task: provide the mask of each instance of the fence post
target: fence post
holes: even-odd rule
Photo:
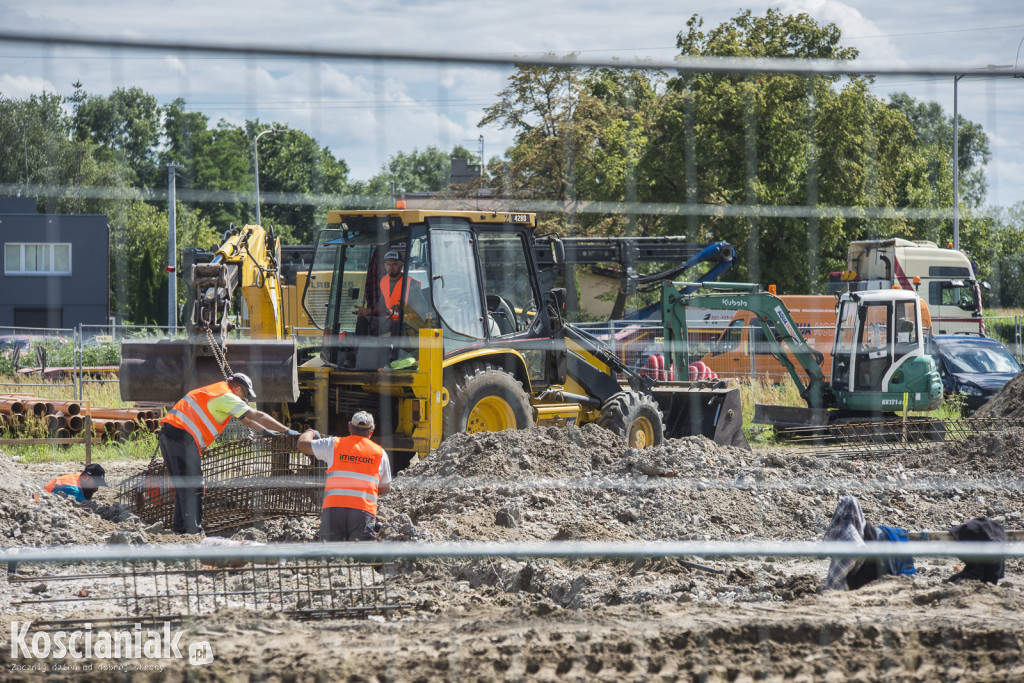
[[[75,329],[74,336],[73,365],[73,380],[74,390],[73,392],[75,400],[82,401],[82,369],[83,363],[82,359],[83,351],[82,324],[80,321]]]

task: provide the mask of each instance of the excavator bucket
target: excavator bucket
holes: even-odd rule
[[[665,436],[669,438],[703,435],[718,444],[751,450],[742,428],[742,413],[739,388],[733,383],[722,381],[709,382],[667,383],[655,385],[651,392],[664,414]]]
[[[120,388],[122,400],[174,403],[192,389],[223,380],[224,376],[215,358],[210,354],[207,344],[180,340],[124,340],[121,347]],[[295,340],[237,340],[226,342],[226,357],[231,371],[244,373],[252,379],[258,403],[295,402],[299,395],[296,349]]]

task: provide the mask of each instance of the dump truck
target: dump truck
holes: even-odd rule
[[[783,300],[751,283],[707,283],[697,293],[685,294],[677,289],[677,283],[664,283],[662,297],[666,337],[665,345],[674,368],[687,367],[691,361],[687,343],[686,310],[688,306],[749,311],[754,313],[764,339],[776,359],[785,367],[808,407],[756,405],[754,422],[779,427],[815,427],[844,422],[882,421],[895,418],[897,411],[927,411],[936,408],[942,401],[942,384],[933,359],[926,352],[921,298],[913,291],[892,289],[845,293],[839,298],[831,356],[831,374],[826,377],[824,353],[809,344]]]
[[[917,292],[926,301],[931,311],[934,334],[966,333],[985,334],[982,316],[981,290],[990,288],[988,283],[976,280],[976,269],[966,254],[958,250],[942,248],[932,241],[911,241],[899,238],[882,240],[866,240],[850,242],[846,271],[831,273],[825,290],[830,293],[859,292],[896,287]]]
[[[457,433],[596,423],[624,436],[632,448],[661,444],[664,438],[703,434],[719,443],[746,446],[737,384],[725,382],[656,382],[624,366],[602,342],[563,320],[564,289],[542,289],[535,259],[535,214],[397,209],[372,211],[329,211],[328,226],[318,235],[302,301],[308,316],[323,332],[319,345],[296,350],[294,341],[277,339],[284,326],[263,325],[265,339],[231,340],[224,314],[236,281],[243,289],[273,282],[273,248],[264,237],[263,257],[253,248],[259,226],[250,226],[210,264],[195,265],[193,312],[185,340],[125,340],[122,344],[121,392],[123,400],[175,401],[192,387],[219,380],[228,367],[252,376],[261,407],[295,428],[313,427],[324,433],[345,433],[345,424],[356,410],[371,410],[377,419],[376,437],[400,466],[437,448],[443,439]],[[406,269],[394,326],[379,335],[356,335],[359,308],[379,298],[385,253],[397,251]],[[560,240],[547,237],[556,261],[564,257]],[[257,309],[280,317],[280,308],[265,302]],[[267,285],[262,296],[273,300],[278,295]]]

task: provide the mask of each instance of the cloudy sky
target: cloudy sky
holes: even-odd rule
[[[173,3],[150,3],[137,0],[0,0],[0,31],[35,34],[303,48],[498,56],[579,53],[583,59],[672,59],[676,36],[692,13],[701,14],[708,29],[748,8],[759,14],[771,6],[810,13],[818,22],[835,22],[843,31],[843,44],[859,48],[863,66],[940,67],[966,71],[989,65],[1014,65],[1024,74],[1024,11],[1019,0],[976,0],[972,3],[928,0],[869,1],[801,0],[744,3],[588,0],[584,2],[518,0],[514,2],[435,0],[240,2],[236,0],[178,0]],[[352,178],[369,178],[394,153],[434,145],[447,150],[457,143],[477,152],[481,135],[486,158],[501,154],[510,141],[509,131],[477,127],[484,107],[493,102],[509,73],[508,67],[418,64],[392,62],[275,60],[265,58],[49,47],[0,42],[0,95],[18,98],[45,90],[70,94],[77,79],[89,93],[107,94],[116,87],[139,86],[165,103],[182,96],[192,110],[234,123],[256,118],[306,130],[350,165]],[[1024,198],[1024,78],[987,78],[979,70],[959,83],[960,114],[981,124],[990,135],[993,157],[988,169],[990,203],[1004,206]],[[952,112],[953,78],[902,76],[877,79],[876,91],[881,97],[898,90],[936,102]]]

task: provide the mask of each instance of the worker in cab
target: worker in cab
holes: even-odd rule
[[[83,472],[78,474],[66,474],[52,480],[46,484],[45,490],[52,493],[62,494],[80,502],[91,500],[98,488],[108,486],[105,480],[105,470],[101,465],[94,463],[85,466]]]
[[[370,439],[375,428],[373,416],[363,410],[353,415],[348,426],[349,437],[321,437],[313,430],[306,431],[298,439],[298,450],[327,464],[327,476],[322,507],[320,535],[324,542],[377,540],[376,523],[378,497],[391,491],[391,473],[388,455],[382,447]]]
[[[174,512],[172,530],[180,534],[202,534],[202,508],[204,484],[202,476],[202,454],[216,439],[227,425],[230,418],[234,417],[255,432],[268,436],[283,434],[298,437],[299,433],[288,428],[268,414],[250,407],[245,399],[256,399],[251,379],[243,373],[234,373],[226,380],[193,390],[175,404],[161,422],[158,444],[175,492]]]
[[[385,275],[378,281],[378,290],[373,297],[368,297],[363,306],[356,307],[353,312],[358,316],[355,327],[355,337],[390,335],[397,338],[401,333],[402,307],[403,300],[414,315],[424,320],[428,317],[427,308],[421,285],[416,279],[406,276],[402,257],[399,251],[391,250],[385,253],[384,260]],[[356,350],[349,349],[342,363],[344,370],[356,367]],[[390,360],[395,360],[396,352],[392,350]]]

